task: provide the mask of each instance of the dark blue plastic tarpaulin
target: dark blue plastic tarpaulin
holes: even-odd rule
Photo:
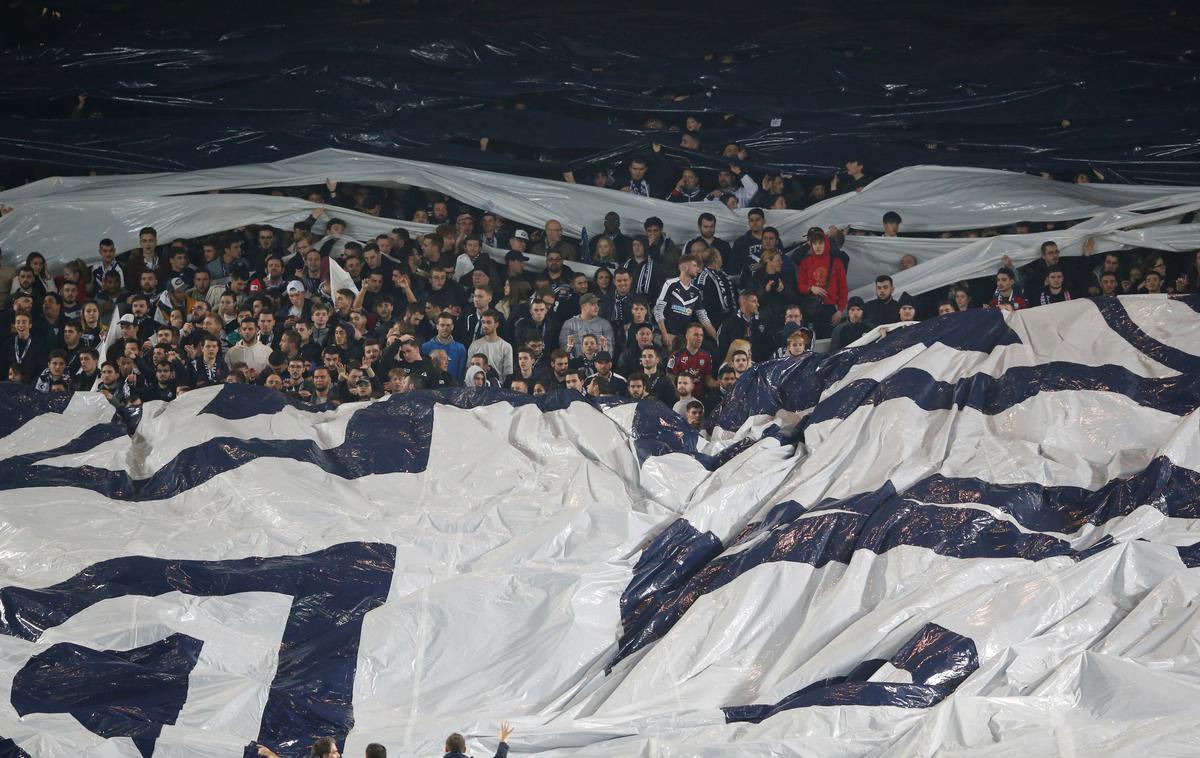
[[[329,147],[543,176],[602,165],[656,142],[676,147],[679,133],[645,126],[652,117],[677,130],[689,113],[705,121],[703,152],[716,156],[725,141],[741,140],[754,167],[827,177],[850,156],[864,155],[873,175],[918,162],[1043,171],[1065,176],[1095,168],[1111,180],[1200,184],[1200,64],[1196,63],[1196,11],[1163,3],[1050,9],[1041,5],[910,9],[873,1],[847,12],[840,8],[769,2],[753,8],[698,4],[649,13],[639,6],[557,3],[551,11],[496,3],[351,6],[327,3],[237,4],[219,0],[200,8],[188,3],[63,5],[16,3],[6,18],[10,39],[2,58],[6,75],[0,83],[0,166],[109,171],[176,170],[263,161]],[[72,119],[79,92],[89,97]]]

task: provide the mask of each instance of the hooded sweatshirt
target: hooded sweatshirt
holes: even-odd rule
[[[813,286],[823,287],[827,292],[822,304],[835,306],[839,311],[844,311],[847,303],[848,293],[845,267],[840,259],[832,255],[832,245],[823,231],[822,236],[825,240],[825,252],[820,255],[810,252],[797,266],[797,285],[801,294],[808,295]]]

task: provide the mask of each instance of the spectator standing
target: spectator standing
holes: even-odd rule
[[[635,293],[646,295],[656,295],[661,288],[662,283],[660,273],[663,264],[652,257],[648,254],[649,244],[647,237],[643,235],[637,235],[631,241],[630,246],[631,254],[620,266],[619,271],[626,271],[632,279],[632,288]]]
[[[667,372],[673,375],[690,374],[695,380],[695,393],[702,398],[708,386],[715,386],[715,374],[717,367],[711,354],[702,348],[704,332],[700,324],[692,324],[687,328],[683,347],[671,355],[667,362]]]
[[[704,267],[697,278],[696,283],[704,294],[705,311],[711,320],[719,325],[737,308],[737,289],[730,277],[723,269],[723,258],[719,248],[711,247],[705,250],[703,261]]]
[[[725,261],[725,269],[732,277],[741,278],[744,272],[757,268],[761,255],[763,247],[762,241],[765,224],[765,214],[760,208],[752,208],[747,215],[748,231],[733,242],[731,256]]]
[[[655,304],[654,315],[663,338],[664,345],[673,345],[676,337],[683,334],[688,325],[695,321],[716,341],[717,334],[704,307],[703,293],[694,281],[700,272],[700,263],[694,256],[686,255],[680,259],[678,266],[678,277],[666,281]]]
[[[599,299],[589,292],[579,297],[580,314],[566,321],[561,328],[559,338],[559,346],[568,351],[572,358],[578,358],[582,353],[582,340],[585,335],[595,335],[601,348],[608,350],[616,343],[612,325],[606,320],[599,316]]]
[[[532,247],[531,252],[536,255],[548,256],[548,252],[555,251],[561,254],[561,260],[579,261],[578,251],[575,245],[564,238],[562,223],[556,219],[550,219],[545,224],[543,230],[543,238]]]
[[[139,230],[138,239],[138,248],[120,256],[125,258],[124,269],[123,286],[131,286],[140,281],[143,272],[156,272],[160,267],[160,262],[157,250],[157,231],[152,227],[145,227]]]
[[[751,279],[752,288],[758,296],[762,321],[770,332],[776,330],[782,325],[787,308],[798,301],[795,278],[787,275],[783,271],[783,256],[779,251],[763,249],[761,265]]]
[[[19,312],[13,318],[13,334],[4,345],[2,370],[6,379],[12,379],[10,372],[15,367],[20,378],[16,380],[31,383],[38,378],[47,365],[48,354],[43,341],[38,339],[33,332],[33,321],[31,315]]]
[[[704,246],[710,248],[715,247],[721,252],[723,259],[733,258],[732,247],[725,241],[716,236],[716,219],[713,214],[705,212],[698,216],[697,223],[699,234],[686,242],[683,247],[684,251],[688,253],[692,252],[692,245],[698,241],[703,242]]]
[[[640,374],[647,397],[655,397],[668,406],[672,406],[676,399],[672,379],[660,370],[660,357],[656,348],[650,347],[642,349],[641,358],[641,370]],[[630,381],[632,387],[632,376]]]
[[[115,243],[110,238],[104,238],[99,243],[99,254],[101,259],[100,263],[92,267],[91,271],[93,279],[93,292],[100,292],[103,287],[104,276],[111,271],[116,272],[121,290],[125,287],[124,270],[117,261],[117,254]]]
[[[881,275],[876,278],[875,283],[876,298],[866,303],[863,308],[864,312],[863,319],[868,329],[882,325],[895,323],[899,321],[899,303],[893,298],[893,279],[887,275]]]
[[[259,340],[257,324],[253,318],[245,318],[240,321],[239,330],[241,341],[230,348],[227,352],[225,358],[228,365],[239,363],[244,364],[256,375],[267,367],[272,348]]]
[[[864,321],[865,310],[863,300],[859,297],[855,296],[848,299],[846,314],[847,318],[833,329],[831,335],[830,352],[838,352],[864,335],[869,328]],[[899,320],[899,313],[897,308],[897,320]]]
[[[825,232],[817,227],[808,232],[809,255],[803,259],[797,269],[797,287],[802,297],[802,311],[806,319],[813,324],[818,338],[828,337],[832,328],[842,320],[848,295],[845,269],[841,260],[831,254],[829,243]]]
[[[752,356],[755,361],[765,360],[770,354],[771,348],[766,327],[759,315],[759,302],[757,293],[747,290],[739,294],[737,310],[726,318],[718,331],[718,354],[727,354],[730,344],[736,339],[744,339],[752,344]]]
[[[660,218],[652,216],[647,218],[643,225],[647,240],[646,251],[648,256],[656,262],[664,266],[666,270],[671,270],[673,262],[680,254],[680,247],[663,234],[663,223]]]
[[[871,178],[867,176],[864,161],[860,158],[852,158],[845,163],[845,175],[836,174],[830,183],[830,190],[835,194],[858,191],[863,189],[870,183]]]
[[[487,358],[488,366],[494,370],[501,382],[514,372],[514,359],[512,345],[500,337],[498,331],[502,318],[501,314],[494,309],[490,309],[483,314],[481,321],[482,336],[472,342],[468,348],[468,355],[484,354]]]
[[[427,358],[436,350],[444,350],[449,360],[448,372],[455,380],[461,382],[465,375],[467,363],[467,350],[465,346],[454,338],[455,319],[451,313],[444,311],[438,315],[436,322],[436,335],[420,346],[420,353]]]

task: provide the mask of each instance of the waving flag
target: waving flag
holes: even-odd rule
[[[258,742],[289,756],[328,734],[350,755],[377,741],[399,754],[437,754],[447,733],[462,730],[477,753],[494,747],[493,726],[503,718],[515,723],[514,752],[524,755],[833,755],[1190,754],[1200,748],[1200,629],[1195,620],[1200,583],[1200,298],[1143,297],[1071,302],[1015,313],[972,311],[900,328],[845,351],[762,363],[741,378],[704,437],[656,401],[590,400],[564,392],[536,399],[494,389],[420,392],[318,412],[263,388],[240,385],[203,389],[120,416],[96,393],[46,398],[18,385],[0,385],[0,692],[0,755],[252,755]]]

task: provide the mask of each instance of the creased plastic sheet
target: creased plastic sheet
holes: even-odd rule
[[[204,5],[164,0],[134,14],[113,14],[108,6],[79,4],[58,8],[18,4],[5,19],[13,41],[1,58],[11,83],[0,91],[0,160],[127,171],[201,168],[299,153],[328,146],[505,171],[555,176],[565,168],[603,165],[606,156],[655,143],[677,144],[685,115],[701,115],[706,152],[714,155],[726,139],[746,144],[756,166],[827,179],[849,156],[865,151],[874,173],[931,161],[1017,170],[1102,173],[1136,182],[1197,183],[1199,177],[1194,12],[1182,3],[1147,2],[1131,14],[1125,6],[904,7],[868,0],[853,15],[836,6],[765,4],[744,6],[714,22],[685,5],[654,8],[563,0],[547,11],[527,12],[490,0],[459,7],[359,3],[279,8],[215,0]],[[80,91],[90,96],[78,119],[69,117]],[[481,137],[493,140],[488,151],[477,149]]]
[[[733,211],[718,203],[678,204],[594,187],[336,150],[325,150],[272,163],[189,172],[99,177],[56,177],[0,193],[0,200],[14,209],[0,220],[0,247],[7,253],[42,252],[53,266],[74,258],[97,259],[97,239],[109,235],[122,250],[135,248],[137,231],[146,224],[157,227],[160,242],[223,230],[251,222],[287,224],[304,218],[314,208],[306,202],[244,192],[267,187],[321,185],[328,179],[385,186],[412,185],[440,191],[476,207],[491,210],[520,223],[540,227],[551,218],[559,219],[568,234],[602,230],[605,213],[618,211],[625,234],[638,234],[647,216],[662,218],[667,234],[681,244],[697,234],[697,216],[705,211],[717,217],[717,235],[731,241],[746,231],[745,210]],[[863,261],[852,259],[849,274],[851,288],[867,287],[877,274],[895,270],[903,253],[914,252],[920,264],[896,279],[897,289],[914,295],[973,276],[993,273],[1003,254],[1020,263],[1032,260],[1042,239],[1056,239],[1065,255],[1079,255],[1085,235],[1098,237],[1099,251],[1140,246],[1169,250],[1200,247],[1197,226],[1178,227],[1169,232],[1147,226],[1178,223],[1184,215],[1200,208],[1200,189],[1144,185],[1073,185],[1005,171],[930,166],[901,169],[876,180],[862,192],[834,197],[801,211],[767,210],[767,222],[779,229],[785,244],[799,244],[810,226],[851,225],[862,230],[879,230],[883,214],[894,209],[904,217],[904,233],[926,233],[1029,222],[1083,222],[1047,235],[1006,235],[978,240],[904,239],[900,241],[851,238],[847,249]],[[349,234],[365,239],[398,226],[420,233],[426,226],[336,210],[350,222]],[[218,190],[239,190],[237,195],[201,194]]]
[[[869,336],[845,352],[760,363],[743,376],[703,437],[658,402],[589,401],[561,392],[536,399],[496,390],[445,390],[315,410],[258,387],[234,385],[186,393],[173,403],[147,403],[135,428],[91,392],[55,403],[13,384],[0,385],[0,403],[23,411],[0,430],[0,551],[0,738],[11,755],[252,755],[255,741],[295,757],[318,735],[332,735],[350,756],[379,741],[398,754],[436,754],[450,731],[465,732],[475,755],[494,750],[497,721],[515,723],[514,754],[556,756],[1060,754],[1189,755],[1200,749],[1196,610],[1200,578],[1200,299],[1145,296],[1070,302],[1017,313],[975,310]]]

